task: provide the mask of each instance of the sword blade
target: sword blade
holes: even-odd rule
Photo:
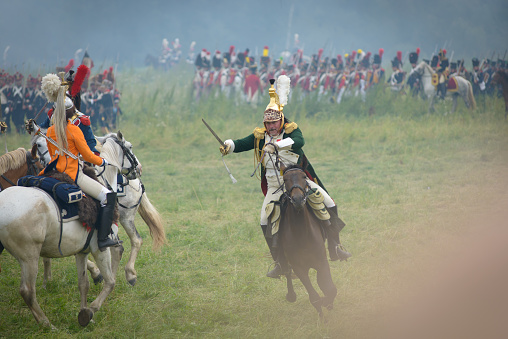
[[[213,130],[206,122],[203,118],[202,121],[209,130],[214,136],[221,145],[221,146],[225,144],[224,143],[221,139]]]

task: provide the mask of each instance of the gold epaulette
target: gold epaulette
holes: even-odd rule
[[[285,133],[287,134],[291,133],[298,128],[298,125],[294,122],[290,122],[285,124]]]
[[[263,128],[256,127],[253,132],[254,135],[256,139],[260,139],[264,138],[265,132],[266,132],[266,128],[263,127]]]

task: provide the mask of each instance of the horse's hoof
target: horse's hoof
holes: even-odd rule
[[[286,299],[287,301],[292,303],[296,301],[296,294],[294,293],[290,294],[289,292],[286,296]]]
[[[85,327],[89,324],[92,319],[93,315],[93,312],[88,308],[84,308],[79,312],[78,316],[78,320],[79,324],[83,327]]]
[[[103,280],[103,278],[102,274],[99,274],[97,277],[93,278],[93,281],[95,285],[96,285],[102,282]]]
[[[132,286],[134,286],[136,284],[137,280],[138,279],[134,278],[130,280],[128,280],[128,283]]]

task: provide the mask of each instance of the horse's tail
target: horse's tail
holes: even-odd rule
[[[150,234],[153,240],[153,248],[157,250],[166,242],[166,238],[165,234],[161,215],[159,213],[149,200],[145,192],[143,192],[142,198],[138,210],[139,214],[148,226],[150,231]]]
[[[471,109],[474,110],[477,108],[475,99],[472,88],[472,85],[469,81],[468,83],[468,101],[469,99]]]

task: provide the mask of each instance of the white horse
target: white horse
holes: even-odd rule
[[[97,232],[93,231],[91,239],[86,229],[79,220],[73,220],[60,224],[60,213],[58,207],[49,194],[37,188],[13,186],[4,190],[0,195],[0,242],[5,249],[19,261],[21,269],[21,276],[20,293],[33,314],[37,322],[53,327],[36,300],[36,281],[38,270],[38,257],[49,258],[57,258],[75,255],[78,277],[78,284],[81,297],[81,310],[78,316],[79,325],[86,326],[114,288],[116,272],[120,261],[123,250],[122,246],[106,249],[103,253],[99,250],[97,242]],[[89,283],[86,273],[86,267],[88,252],[92,254],[104,279],[104,285],[99,295],[88,307],[87,298]],[[124,153],[119,153],[119,159],[106,158],[108,162],[114,166],[122,161]],[[109,180],[113,180],[113,175],[116,176],[116,169],[105,174]],[[104,147],[108,148],[113,147],[114,141],[107,141]]]
[[[121,152],[127,157],[133,158],[132,163],[127,159],[123,160],[119,165],[123,173],[131,179],[127,179],[128,184],[123,186],[124,194],[120,194],[117,198],[119,208],[120,222],[130,239],[131,245],[131,251],[127,262],[124,269],[126,279],[133,287],[137,280],[137,273],[135,269],[135,262],[142,245],[143,241],[137,230],[134,222],[136,213],[138,212],[149,228],[151,236],[153,240],[153,248],[158,250],[166,241],[162,219],[156,208],[153,206],[148,198],[143,185],[140,179],[136,174],[141,172],[141,166],[137,158],[132,152],[132,144],[124,139],[123,135],[119,132],[118,134],[114,133],[110,133],[103,137],[96,137],[100,144],[104,145],[108,139],[113,141],[112,145],[109,151],[114,152],[112,156]],[[49,162],[49,158],[43,158],[47,149],[47,145],[44,138],[39,137],[37,138],[32,138],[32,144],[37,143],[38,147],[39,156],[43,165],[48,165],[45,161]],[[90,272],[93,279],[96,284],[102,280],[99,269],[92,261],[88,260],[87,267]],[[44,284],[51,279],[50,260],[44,260]],[[107,186],[116,186],[116,176],[107,182],[102,175],[98,178]],[[104,149],[99,145],[96,147],[101,150],[101,156],[103,156]]]
[[[466,106],[471,109],[476,109],[476,104],[473,93],[471,83],[467,80],[460,76],[451,76],[450,78],[455,80],[457,90],[448,90],[446,94],[452,96],[453,102],[451,113],[455,112],[457,105],[457,99],[459,95],[463,98]],[[437,95],[437,88],[432,83],[432,77],[435,72],[426,62],[422,62],[412,70],[421,77],[421,85],[425,94],[429,101],[428,112],[434,112],[434,102]]]

